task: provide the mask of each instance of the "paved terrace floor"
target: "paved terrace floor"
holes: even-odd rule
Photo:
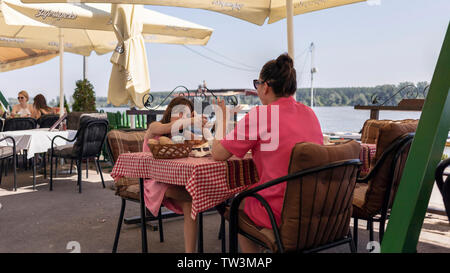
[[[79,242],[83,253],[111,253],[121,203],[120,198],[114,194],[112,187],[113,183],[108,170],[104,170],[106,187],[102,189],[100,177],[95,170],[90,170],[88,180],[83,170],[83,193],[79,195],[76,183],[76,174],[70,175],[62,175],[55,179],[53,192],[49,191],[48,182],[41,174],[37,176],[37,190],[32,191],[32,172],[21,169],[18,173],[18,185],[20,189],[16,192],[12,192],[12,173],[3,179],[0,189],[0,253],[62,253],[71,252],[66,247],[69,242],[74,241]],[[446,217],[440,215],[427,213],[417,250],[421,253],[450,253],[450,226]],[[164,220],[164,231],[165,239],[164,243],[159,243],[159,232],[148,230],[149,251],[157,253],[180,253],[184,251],[183,240],[183,216]],[[208,253],[220,253],[221,245],[218,235],[220,217],[217,213],[213,212],[204,216],[204,251]],[[123,225],[118,250],[123,253],[137,253],[141,252],[140,231],[139,225]],[[360,220],[359,233],[359,252],[367,252],[368,232],[365,228],[365,222]],[[137,203],[127,202],[126,217],[139,215],[139,208]],[[325,251],[328,252],[349,253],[348,245]],[[378,231],[376,223],[374,230]],[[64,167],[69,168],[67,163]],[[379,234],[375,233],[376,239]]]

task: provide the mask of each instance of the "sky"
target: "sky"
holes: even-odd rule
[[[314,87],[343,87],[374,86],[384,84],[395,84],[406,81],[415,82],[426,81],[430,83],[450,18],[450,0],[372,0],[368,2],[363,2],[295,16],[294,21],[295,63],[299,87],[310,87],[310,77],[311,59],[307,49],[312,41],[315,45],[314,64],[318,71],[314,76]],[[180,84],[194,90],[204,80],[210,89],[229,88],[252,88],[252,80],[258,78],[259,72],[264,63],[287,51],[286,20],[260,26],[232,17],[211,11],[172,7],[145,6],[147,8],[215,29],[207,46],[190,46],[155,44],[146,44],[151,86],[151,92],[160,91],[170,91]],[[37,65],[13,71],[0,73],[0,89],[6,97],[15,97],[21,89],[27,90],[31,97],[41,93],[45,95],[48,101],[59,95],[59,59],[55,58],[50,61]],[[91,81],[97,96],[107,96],[108,85],[112,66],[110,62],[111,53],[99,56],[93,53],[88,58],[87,78]],[[64,54],[64,90],[67,95],[73,94],[76,80],[82,79],[83,65],[83,57],[69,53]]]

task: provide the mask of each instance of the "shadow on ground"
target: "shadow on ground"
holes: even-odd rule
[[[37,189],[32,191],[32,171],[18,170],[18,185],[20,189],[16,192],[12,191],[12,173],[4,177],[0,189],[0,253],[58,253],[71,252],[67,247],[71,241],[79,242],[83,253],[111,253],[121,202],[112,189],[113,182],[109,174],[104,174],[106,187],[102,187],[100,178],[95,169],[90,169],[88,180],[83,170],[83,192],[79,195],[76,183],[76,172],[72,175],[62,175],[55,179],[53,192],[49,191],[48,182],[40,173],[37,177]],[[450,227],[444,217],[432,214],[427,214],[418,246],[418,252],[450,252]],[[159,243],[159,231],[148,231],[149,251],[161,253],[180,253],[184,251],[183,240],[183,217],[164,220],[164,232],[165,242]],[[204,214],[204,251],[210,253],[221,253],[221,242],[218,238],[220,216],[216,213]],[[119,243],[118,252],[137,253],[141,251],[140,230],[139,225],[123,225]],[[367,252],[368,232],[363,221],[360,221],[359,232],[359,252]],[[138,203],[128,202],[125,217],[135,216],[139,214]],[[346,245],[325,251],[348,253],[350,248]],[[63,168],[68,169],[68,163]],[[375,233],[377,239],[379,234]]]

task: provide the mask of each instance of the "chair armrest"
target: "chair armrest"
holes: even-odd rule
[[[54,143],[55,139],[60,138],[61,138],[69,142],[71,142],[75,141],[78,135],[78,132],[73,139],[69,139],[59,135],[57,135],[54,137],[53,138],[51,142],[51,148],[52,152],[54,148]]]
[[[414,135],[414,133],[409,133],[402,136],[400,137],[393,142],[383,153],[380,157],[375,164],[375,165],[369,172],[366,176],[359,178],[357,178],[356,182],[359,183],[366,183],[376,174],[378,170],[387,158],[388,156],[394,149],[401,150],[413,139]]]
[[[446,173],[444,173],[445,169],[450,165],[450,158],[449,158],[440,162],[437,167],[435,173],[435,178],[436,184],[438,187],[441,193],[443,192],[443,187],[444,183],[443,179],[443,175],[446,175]]]
[[[13,157],[17,156],[16,155],[16,143],[14,138],[10,136],[8,136],[1,138],[0,141],[1,142],[6,140],[9,139],[11,140],[13,144],[12,149],[13,147]],[[5,158],[9,157],[8,155],[7,157],[3,157]]]

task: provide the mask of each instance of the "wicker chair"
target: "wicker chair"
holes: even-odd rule
[[[381,243],[384,233],[386,220],[388,219],[390,210],[397,191],[410,146],[412,142],[417,125],[417,121],[407,122],[402,121],[396,122],[388,121],[385,125],[380,127],[375,141],[377,145],[376,154],[371,163],[370,171],[366,176],[358,178],[354,194],[353,205],[354,230],[353,234],[356,248],[358,240],[358,220],[362,219],[367,221],[367,225],[370,241],[374,241],[373,222],[379,222],[379,242]]]
[[[443,198],[443,201],[447,215],[450,222],[450,174],[449,172],[445,172],[445,169],[450,166],[450,158],[447,159],[442,161],[441,161],[437,168],[435,173],[435,177],[436,183],[440,191]],[[444,182],[443,177],[445,174],[446,178]]]
[[[107,149],[113,165],[121,153],[125,153],[142,152],[143,143],[145,134],[145,130],[126,130],[112,130],[108,133],[107,140]],[[121,178],[115,182],[116,191],[116,195],[120,196],[122,200],[121,208],[112,252],[116,254],[122,225],[123,222],[130,224],[135,223],[140,223],[142,218],[140,217],[135,217],[130,220],[124,219],[124,212],[126,205],[126,201],[130,201],[140,203],[140,188],[139,179],[127,178]],[[161,212],[161,207],[158,215],[154,216],[143,206],[141,206],[141,215],[145,215],[145,220],[148,221],[158,220],[160,238],[160,242],[164,242],[163,224],[162,219],[169,218],[180,216],[173,212]],[[190,200],[191,198],[187,192],[175,190],[174,191],[168,190],[165,196],[175,199],[181,199]],[[199,252],[203,252],[203,227],[202,220],[203,214],[199,212],[199,233],[198,248]],[[142,251],[147,252],[146,236],[142,235]],[[146,233],[145,225],[141,227],[142,234]]]
[[[355,251],[349,228],[351,214],[353,191],[360,163],[359,159],[360,145],[355,141],[351,141],[338,145],[329,145],[323,146],[311,143],[299,143],[292,149],[288,175],[265,183],[237,195],[233,200],[229,210],[230,244],[230,253],[237,253],[237,236],[238,232],[256,243],[274,252],[315,252],[343,244],[349,244],[351,252]],[[257,227],[253,222],[238,206],[245,197],[256,197],[262,204],[268,213],[272,225],[272,229]],[[269,205],[257,192],[283,182],[287,182],[281,216],[281,222],[278,228]],[[228,218],[227,211],[224,216]]]
[[[107,136],[107,149],[113,164],[115,163],[120,154],[125,153],[142,152],[143,143],[145,134],[144,130],[127,131],[117,130],[111,130]],[[126,201],[130,201],[140,203],[140,194],[139,179],[127,178],[120,178],[120,180],[115,182],[116,195],[120,196],[122,201],[120,214],[112,252],[116,254],[122,225],[124,221],[124,212],[126,205]],[[147,210],[143,213],[146,214],[146,221],[158,220],[160,237],[160,242],[164,242],[164,240],[161,209],[157,218],[151,215],[147,215]],[[141,221],[132,221],[128,221],[128,223],[137,223]],[[144,253],[144,246],[143,251]]]

